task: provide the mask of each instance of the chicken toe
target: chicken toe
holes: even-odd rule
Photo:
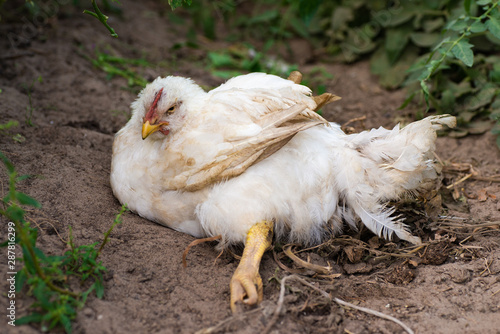
[[[241,303],[248,305],[257,305],[262,301],[263,295],[263,287],[262,280],[259,273],[259,267],[263,254],[271,245],[273,233],[273,222],[269,221],[262,221],[252,226],[247,234],[245,246],[241,260],[231,280],[230,285],[231,298],[230,303],[231,309],[233,313],[238,313],[242,308]]]

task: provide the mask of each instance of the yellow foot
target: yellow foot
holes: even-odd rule
[[[242,257],[238,266],[231,280],[230,285],[231,298],[230,303],[231,309],[233,313],[238,313],[242,308],[242,303],[248,305],[255,305],[261,302],[263,297],[263,287],[262,280],[259,274],[259,267],[261,259],[264,253],[271,245],[273,233],[273,223],[269,221],[262,221],[252,226],[247,234],[246,242]]]

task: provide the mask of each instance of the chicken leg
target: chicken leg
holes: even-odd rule
[[[254,305],[260,303],[263,298],[263,287],[262,280],[259,273],[259,267],[263,254],[271,245],[273,234],[273,221],[261,221],[251,227],[247,234],[245,246],[241,260],[230,282],[230,290],[231,294],[230,305],[233,313],[238,313],[241,309],[241,303],[249,305]]]

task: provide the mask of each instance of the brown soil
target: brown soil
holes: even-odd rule
[[[217,86],[222,81],[211,76],[203,66],[204,51],[185,48],[174,51],[171,47],[185,36],[185,25],[173,25],[159,13],[158,3],[123,1],[124,18],[110,21],[119,34],[119,39],[112,39],[97,21],[70,7],[58,8],[57,14],[42,25],[28,24],[26,20],[0,24],[0,111],[0,125],[12,119],[21,125],[0,136],[0,150],[10,158],[21,173],[35,176],[19,184],[20,189],[41,202],[44,208],[29,212],[29,220],[39,228],[39,247],[49,254],[62,254],[71,225],[77,244],[88,244],[100,240],[121,207],[110,191],[109,176],[113,135],[127,120],[127,112],[137,93],[123,88],[127,83],[121,78],[107,79],[105,73],[94,67],[82,54],[94,57],[95,48],[128,58],[146,57],[153,64],[164,61],[161,66],[141,70],[149,79],[170,74],[189,76],[207,87]],[[445,191],[443,217],[433,224],[421,214],[418,207],[401,208],[413,227],[432,246],[424,247],[411,258],[377,256],[356,246],[356,240],[362,239],[373,249],[398,251],[402,244],[382,242],[365,231],[358,233],[345,229],[351,236],[346,246],[338,242],[308,253],[311,261],[320,264],[331,263],[340,277],[325,279],[303,276],[331,296],[396,317],[418,333],[500,333],[500,251],[498,226],[459,228],[450,224],[480,224],[500,221],[500,185],[472,177],[455,187],[454,193],[463,201],[454,201]],[[106,277],[104,299],[91,296],[74,323],[74,333],[190,333],[219,324],[213,332],[260,333],[271,321],[280,293],[279,280],[289,274],[279,268],[269,251],[264,257],[260,268],[264,286],[264,301],[260,307],[233,319],[229,307],[229,281],[238,263],[230,254],[219,255],[211,244],[202,244],[192,249],[188,257],[188,267],[183,269],[181,259],[183,251],[193,238],[127,213],[123,223],[115,229],[102,255],[102,261],[109,271]],[[283,303],[284,310],[271,329],[271,333],[402,333],[403,329],[395,323],[339,305],[324,298],[318,292],[290,279]],[[303,71],[321,64],[336,78],[326,83],[330,91],[342,96],[342,100],[323,110],[328,119],[341,123],[366,115],[365,127],[392,126],[398,121],[411,118],[412,114],[396,110],[406,96],[404,91],[386,91],[380,88],[366,62],[347,65],[313,63],[302,66]],[[439,138],[437,154],[446,163],[470,164],[480,178],[499,174],[500,153],[490,133],[461,139]],[[18,317],[27,313],[32,300],[22,292],[16,297]],[[28,325],[15,328],[2,324],[3,333],[39,333],[40,327]],[[29,93],[32,99],[34,127],[24,124]],[[446,173],[444,182],[449,185],[471,171]],[[7,184],[3,168],[0,186],[4,194]],[[2,278],[0,287],[3,296],[7,290],[6,280]],[[0,298],[0,309],[5,311],[8,298]],[[20,143],[11,139],[16,133],[26,138]],[[7,273],[6,261],[1,260],[0,272]],[[38,75],[44,80],[27,89]],[[309,49],[296,54],[298,64],[302,54],[310,55]],[[2,216],[1,232],[6,233],[5,220]],[[302,48],[308,44],[296,42]],[[355,123],[357,131],[362,123]]]

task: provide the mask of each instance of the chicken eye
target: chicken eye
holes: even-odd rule
[[[175,110],[175,106],[176,105],[172,106],[167,110],[167,114],[168,112],[169,114],[174,112]]]

